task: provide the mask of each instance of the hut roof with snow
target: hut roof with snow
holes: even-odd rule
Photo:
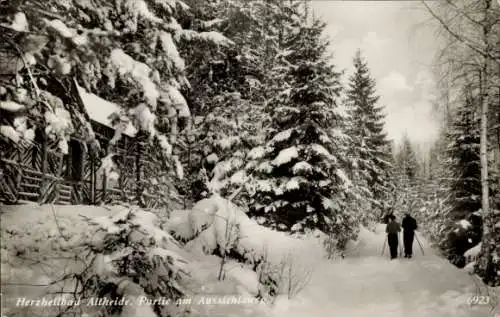
[[[86,111],[90,118],[92,120],[98,123],[113,129],[115,128],[113,124],[112,119],[114,115],[119,115],[123,110],[123,108],[116,104],[108,101],[94,94],[88,92],[77,84],[77,88],[81,98]],[[134,137],[138,133],[137,129],[129,121],[123,133],[124,134],[130,137]]]

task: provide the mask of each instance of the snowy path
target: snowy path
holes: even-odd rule
[[[274,316],[304,316],[331,317],[338,316],[373,317],[377,316],[392,317],[452,317],[463,316],[492,317],[496,314],[489,312],[489,307],[470,306],[466,303],[470,297],[476,294],[474,280],[465,272],[457,269],[445,260],[436,256],[423,240],[425,255],[424,257],[415,241],[414,259],[410,260],[401,258],[394,261],[388,260],[386,251],[384,257],[380,256],[384,238],[383,234],[372,234],[370,239],[361,246],[357,255],[348,259],[322,263],[315,272],[310,285],[291,301],[279,300],[274,310]]]

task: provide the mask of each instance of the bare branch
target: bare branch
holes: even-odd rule
[[[439,15],[435,13],[433,9],[427,4],[425,0],[422,0],[423,5],[425,6],[428,11],[440,24],[449,34],[480,55],[485,58],[496,62],[500,64],[500,61],[489,53],[480,48],[473,44],[474,43],[463,36],[461,36],[451,29],[443,19]]]
[[[62,232],[62,230],[59,224],[55,211],[53,204],[50,204],[52,212],[56,225],[61,236],[65,241],[69,241],[69,238],[65,236]]]
[[[468,20],[473,23],[477,25],[478,26],[482,27],[482,24],[478,21],[477,21],[471,17],[460,8],[454,4],[451,0],[446,0],[446,2],[456,10],[463,16]]]

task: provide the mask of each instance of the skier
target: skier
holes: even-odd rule
[[[417,223],[415,219],[408,213],[405,213],[405,216],[402,222],[403,233],[404,251],[405,255],[403,256],[406,258],[411,258],[412,256],[412,249],[415,232],[414,231],[418,228]]]
[[[388,222],[386,228],[387,238],[390,251],[390,254],[391,260],[397,258],[398,254],[398,244],[399,244],[398,240],[398,235],[401,230],[400,224],[396,222],[396,218],[393,214],[388,217]]]

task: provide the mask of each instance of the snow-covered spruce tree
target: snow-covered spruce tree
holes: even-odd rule
[[[395,144],[394,140],[388,140],[387,144],[385,147],[385,152],[390,154],[387,160],[390,167],[384,171],[384,176],[387,181],[385,189],[380,202],[380,213],[376,216],[378,216],[378,221],[385,221],[384,216],[394,211],[394,198],[398,189],[397,185],[397,181],[395,169]],[[365,210],[366,213],[369,210]]]
[[[448,189],[450,214],[448,214],[449,230],[442,246],[450,259],[455,259],[455,264],[461,266],[463,262],[463,255],[465,251],[475,246],[481,241],[483,232],[483,222],[481,210],[481,199],[482,195],[481,186],[480,151],[480,120],[477,110],[478,99],[474,97],[470,89],[464,89],[464,103],[456,109],[451,126],[448,132],[447,163],[451,176],[448,180]],[[495,190],[490,185],[490,193],[494,194]]]
[[[464,252],[480,242],[482,233],[482,221],[480,213],[481,205],[481,179],[479,149],[480,140],[479,133],[479,120],[474,99],[470,89],[463,89],[462,104],[455,109],[446,130],[437,142],[432,154],[435,167],[431,174],[433,178],[427,186],[438,186],[435,191],[440,197],[435,198],[439,204],[439,209],[426,220],[433,228],[430,233],[434,241],[446,257],[454,264],[461,267],[465,264]]]
[[[451,173],[448,167],[446,151],[447,145],[447,136],[448,124],[443,124],[437,138],[434,142],[429,151],[429,169],[428,176],[423,187],[424,193],[423,192],[424,201],[419,210],[420,231],[427,236],[436,249],[443,250],[442,244],[446,239],[450,221],[448,215],[450,212],[449,198],[449,180],[451,177]],[[446,256],[445,251],[442,255]]]
[[[345,136],[336,129],[343,117],[336,104],[340,92],[339,75],[328,61],[326,51],[328,43],[322,39],[321,33],[324,29],[324,23],[315,19],[311,24],[301,24],[286,37],[284,50],[272,71],[275,77],[274,81],[275,97],[270,100],[267,108],[272,117],[272,125],[267,132],[269,136],[266,144],[252,149],[248,155],[248,162],[245,173],[250,176],[246,183],[246,190],[251,197],[249,214],[265,225],[282,231],[301,232],[317,229],[327,233],[334,232],[338,241],[338,247],[342,248],[347,240],[352,236],[355,226],[355,216],[344,208],[345,190],[343,186],[350,182],[341,167]]]
[[[411,211],[416,219],[420,222],[422,217],[421,214],[422,209],[426,205],[429,194],[427,184],[427,180],[426,176],[428,172],[427,171],[428,162],[427,155],[420,145],[414,145],[414,149],[417,160],[416,174],[413,181],[411,182],[406,195],[407,196],[406,203],[406,209],[401,210],[402,213],[407,210]]]
[[[371,206],[372,219],[379,215],[382,208],[382,201],[386,199],[391,186],[389,176],[389,172],[391,168],[390,159],[391,154],[386,134],[384,130],[384,120],[383,107],[377,105],[379,98],[376,94],[375,80],[371,77],[367,63],[363,58],[359,49],[353,59],[354,67],[354,72],[350,78],[349,87],[346,92],[347,97],[346,102],[349,115],[349,122],[347,126],[347,133],[351,139],[348,155],[352,161],[352,168],[353,181],[360,191],[362,196],[366,197]],[[377,214],[376,209],[380,210]]]
[[[197,175],[190,182],[194,200],[201,198],[200,194],[204,191],[218,190],[220,186],[198,190],[199,186],[204,188],[207,182],[204,175],[209,178],[227,176],[218,174],[223,168],[213,169],[218,163],[226,168],[241,168],[241,160],[248,148],[255,146],[259,141],[260,127],[262,123],[263,87],[261,80],[265,75],[263,64],[263,57],[265,48],[262,44],[267,30],[264,20],[267,14],[266,7],[272,6],[262,1],[247,1],[237,2],[224,0],[211,2],[191,0],[195,15],[193,24],[201,30],[218,30],[236,44],[230,48],[208,45],[202,50],[192,50],[189,46],[185,49],[190,61],[187,65],[187,75],[192,87],[192,94],[188,97],[191,101],[194,118],[191,134],[185,138],[186,142],[183,158],[193,175]],[[207,60],[207,54],[213,57]]]
[[[448,165],[452,173],[449,190],[452,195],[452,203],[455,216],[456,215],[455,219],[465,219],[472,213],[481,209],[481,191],[479,145],[479,128],[480,122],[471,95],[465,99],[465,104],[457,109],[453,122],[447,136],[449,142],[447,149]]]
[[[416,178],[418,171],[418,160],[415,151],[411,142],[408,135],[404,134],[398,151],[396,154],[395,163],[396,161],[396,168],[401,171],[402,177],[407,179],[410,184],[414,182]]]
[[[272,84],[275,72],[269,70],[276,64],[276,58],[282,53],[285,37],[298,25],[300,4],[296,2],[270,1],[256,1],[253,5],[243,8],[237,8],[237,26],[244,21],[249,21],[249,33],[263,45],[257,47],[254,41],[248,42],[248,39],[237,41],[242,43],[243,61],[248,61],[245,67],[250,86],[242,87],[243,95],[247,96],[246,103],[242,104],[240,109],[232,112],[238,113],[238,119],[235,124],[237,134],[226,139],[225,143],[229,140],[234,140],[230,147],[225,147],[226,155],[222,154],[224,149],[220,149],[215,153],[220,153],[220,160],[213,169],[210,186],[212,190],[232,199],[241,205],[247,206],[249,202],[249,197],[245,191],[239,192],[246,180],[241,170],[247,160],[247,155],[252,148],[264,144],[268,128],[271,122],[270,113],[265,108],[274,91]],[[247,8],[253,8],[253,12]]]
[[[267,96],[270,95],[268,84],[272,80],[268,70],[279,50],[280,42],[287,30],[298,17],[296,11],[298,4],[279,1],[245,1],[239,2],[227,1],[201,2],[194,0],[200,13],[209,23],[201,23],[200,27],[211,27],[219,30],[236,44],[229,50],[218,50],[219,57],[212,63],[198,63],[199,67],[192,68],[193,72],[188,74],[194,91],[197,84],[209,93],[193,95],[193,113],[196,120],[193,126],[192,140],[197,140],[194,147],[190,148],[188,157],[194,173],[203,166],[201,176],[193,183],[197,188],[206,184],[205,176],[211,179],[209,186],[205,191],[214,191],[226,197],[241,188],[241,177],[231,175],[243,167],[246,154],[250,149],[264,141],[264,127],[269,123],[268,114],[263,111]],[[240,194],[236,200],[243,205],[247,204],[246,196]],[[200,80],[208,77],[212,81]]]
[[[188,262],[178,253],[182,253],[179,243],[169,234],[160,228],[160,219],[152,213],[137,209],[129,209],[125,208],[111,216],[92,218],[83,217],[91,225],[92,237],[91,241],[84,242],[82,252],[85,256],[86,267],[81,274],[77,275],[75,295],[90,303],[98,297],[109,302],[113,301],[126,300],[129,304],[121,305],[83,305],[84,312],[92,316],[106,316],[110,315],[124,317],[142,316],[146,317],[165,316],[177,316],[179,308],[174,305],[165,305],[161,303],[153,303],[153,299],[164,298],[174,301],[179,298],[188,295],[184,282],[189,275]],[[69,309],[63,316],[71,316],[77,313]],[[143,303],[145,297],[151,299],[151,305]],[[81,309],[75,305],[74,310]]]

